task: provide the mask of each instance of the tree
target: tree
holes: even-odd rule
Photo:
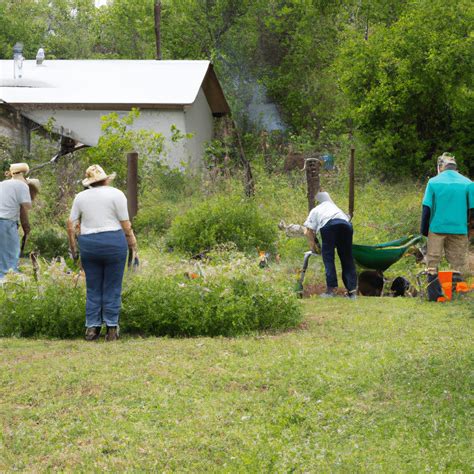
[[[469,1],[447,2],[440,0],[423,0],[413,3],[391,27],[379,26],[367,40],[353,36],[343,47],[338,66],[341,87],[349,101],[350,107],[348,115],[353,119],[370,149],[370,155],[378,169],[391,176],[424,172],[433,167],[432,156],[445,151],[454,151],[461,164],[473,166],[473,138],[468,126],[473,123],[473,109],[472,73],[473,65],[471,26],[474,20],[474,6]]]
[[[96,54],[104,57],[126,59],[155,59],[154,6],[154,0],[133,1],[129,0],[114,0],[110,5],[100,8],[98,12]]]
[[[8,59],[12,59],[13,55],[13,47],[15,43],[19,42],[23,43],[24,47],[23,55],[27,58],[35,57],[38,49],[42,44],[47,26],[47,18],[48,8],[46,0],[24,0],[20,1],[10,0],[2,0],[0,3],[0,58]]]

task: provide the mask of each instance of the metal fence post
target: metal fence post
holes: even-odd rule
[[[354,214],[355,196],[355,148],[354,144],[351,144],[351,149],[349,167],[349,216],[352,218]]]

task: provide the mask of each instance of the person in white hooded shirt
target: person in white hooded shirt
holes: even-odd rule
[[[336,248],[342,267],[342,278],[350,298],[356,298],[357,286],[357,275],[354,260],[352,254],[352,245],[353,229],[348,216],[339,208],[335,204],[327,192],[319,192],[316,196],[316,200],[320,203],[311,210],[304,224],[306,228],[306,234],[311,250],[316,252],[316,234],[320,232],[322,243],[322,256],[325,268],[327,290],[322,296],[328,297],[335,296],[338,285],[335,263],[335,252]]]

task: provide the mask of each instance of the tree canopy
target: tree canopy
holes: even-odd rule
[[[444,151],[452,151],[466,171],[474,172],[473,141],[473,44],[474,4],[468,0],[449,2],[441,0],[304,0],[162,0],[162,59],[210,59],[214,63],[236,118],[244,123],[256,83],[264,88],[270,100],[276,104],[291,133],[307,136],[315,143],[331,147],[351,131],[366,147],[368,161],[386,176],[415,175],[425,172],[433,164],[432,157]],[[0,0],[0,58],[12,58],[12,46],[19,41],[24,42],[24,57],[33,58],[39,46],[46,49],[47,58],[77,59],[94,58],[155,59],[154,0],[110,0],[106,6],[96,8],[93,0]]]

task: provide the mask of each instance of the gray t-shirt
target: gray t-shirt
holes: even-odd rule
[[[114,231],[122,229],[120,221],[129,220],[127,204],[127,200],[123,192],[110,186],[101,186],[88,189],[77,194],[74,200],[70,215],[70,219],[74,222],[80,220],[81,226],[81,235],[111,231]]]
[[[18,222],[20,217],[20,204],[31,204],[31,198],[28,185],[23,181],[16,179],[11,179],[0,182],[0,219],[6,219]]]

